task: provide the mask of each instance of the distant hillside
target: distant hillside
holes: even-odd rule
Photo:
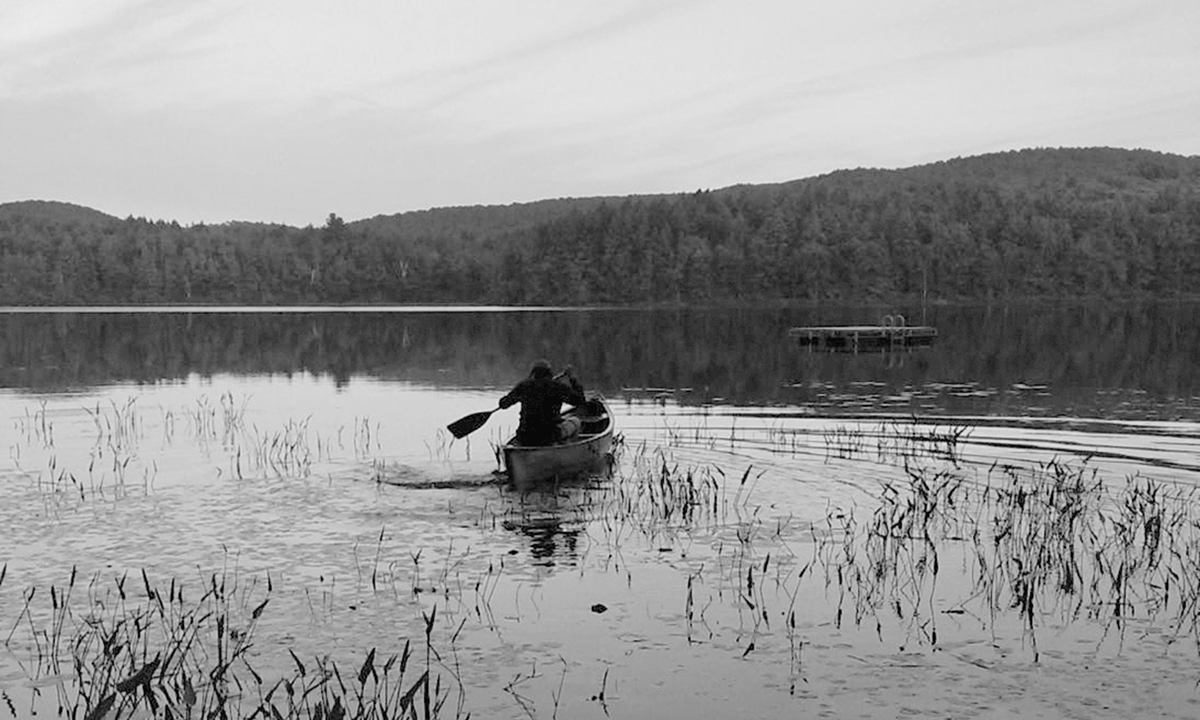
[[[1196,293],[1200,274],[1200,159],[1143,150],[1092,148],[1022,150],[955,159],[899,170],[853,169],[787,182],[667,195],[547,200],[506,206],[443,208],[345,222],[333,214],[321,229],[236,222],[183,228],[175,223],[123,220],[65,203],[26,202],[0,205],[0,304],[197,302],[266,304],[285,303],[707,304],[802,300],[930,299],[969,300],[1046,296],[1160,297]]]
[[[1120,192],[1153,193],[1163,179],[1191,179],[1194,188],[1200,181],[1197,169],[1200,159],[1145,150],[1093,148],[1085,149],[1029,149],[947,160],[899,170],[851,169],[782,183],[753,185],[743,184],[709,191],[719,196],[755,194],[774,195],[797,190],[806,185],[838,184],[882,192],[901,183],[910,185],[952,182],[987,183],[1008,192],[1058,186],[1073,186],[1081,182],[1098,195]],[[600,206],[677,197],[688,193],[554,199],[506,205],[449,207],[377,216],[348,223],[350,227],[367,233],[443,237],[465,234],[481,238],[505,234],[555,220],[573,212],[589,212]]]
[[[454,236],[464,234],[478,236],[502,235],[514,231],[527,229],[575,211],[584,212],[592,210],[603,203],[618,201],[618,198],[595,198],[554,199],[507,205],[448,207],[378,216],[349,223],[351,228],[367,233],[435,237]]]
[[[28,200],[14,202],[0,203],[0,220],[11,220],[18,217],[26,217],[45,222],[66,224],[70,223],[91,224],[118,221],[116,217],[79,205],[57,201]]]
[[[1030,149],[949,160],[899,171],[903,174],[926,179],[973,179],[979,182],[991,182],[1010,191],[1070,186],[1082,183],[1088,189],[1112,196],[1116,192],[1148,195],[1154,193],[1166,183],[1183,182],[1195,189],[1200,183],[1200,158],[1175,155],[1147,150],[1129,150],[1109,148],[1083,149]]]
[[[1130,150],[1110,148],[1065,148],[1061,149],[1028,149],[952,159],[903,169],[849,169],[778,184],[740,185],[715,192],[791,192],[810,186],[838,186],[879,193],[901,190],[915,191],[940,185],[986,186],[1008,197],[1015,194],[1058,190],[1099,200],[1128,196],[1150,196],[1169,186],[1180,186],[1194,191],[1200,189],[1200,157],[1175,155],[1148,150]]]

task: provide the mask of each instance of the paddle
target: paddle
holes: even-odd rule
[[[473,413],[451,423],[446,427],[456,439],[460,439],[483,426],[494,412],[500,409],[498,407],[488,411]]]
[[[488,411],[478,412],[463,417],[449,424],[447,428],[455,439],[460,439],[477,430],[484,425],[493,413],[500,409],[498,407]],[[570,367],[555,375],[553,379],[557,380],[568,374]]]

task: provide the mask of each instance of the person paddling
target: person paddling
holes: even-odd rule
[[[528,377],[521,381],[507,394],[499,400],[499,409],[505,409],[517,403],[521,404],[520,419],[515,441],[523,445],[547,445],[571,437],[580,431],[580,421],[574,417],[563,418],[561,411],[563,403],[576,406],[586,402],[582,386],[573,374],[573,370],[569,365],[559,376],[555,376],[548,361],[539,360],[533,363]]]

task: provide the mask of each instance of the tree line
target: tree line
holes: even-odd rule
[[[782,184],[745,186],[672,195],[552,200],[522,205],[441,209],[347,222],[332,212],[321,228],[233,222],[215,225],[115,218],[64,203],[15,202],[0,206],[0,305],[93,304],[325,304],[329,303],[570,305],[743,303],[759,301],[928,299],[969,300],[1055,296],[1175,296],[1196,292],[1200,270],[1200,159],[1147,151],[1094,148],[1025,150],[952,160],[903,170],[848,170]]]

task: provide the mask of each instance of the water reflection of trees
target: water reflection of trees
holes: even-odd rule
[[[1004,405],[1013,386],[1051,386],[1055,402],[1093,407],[1110,391],[1118,405],[1125,391],[1153,400],[1188,399],[1200,393],[1200,305],[1167,303],[1126,305],[1015,305],[967,308],[934,307],[928,310],[928,321],[940,330],[934,347],[911,352],[855,355],[811,353],[792,344],[785,331],[795,325],[875,322],[881,313],[872,308],[826,307],[721,310],[416,313],[174,313],[0,314],[0,385],[11,388],[47,389],[183,379],[190,375],[310,373],[333,376],[340,384],[357,375],[452,387],[504,387],[523,375],[530,360],[540,357],[575,365],[589,386],[612,394],[668,391],[683,404],[721,401],[746,405],[803,404],[832,387],[842,394],[882,396],[914,388],[949,387],[946,403]],[[995,390],[972,395],[970,388]]]

